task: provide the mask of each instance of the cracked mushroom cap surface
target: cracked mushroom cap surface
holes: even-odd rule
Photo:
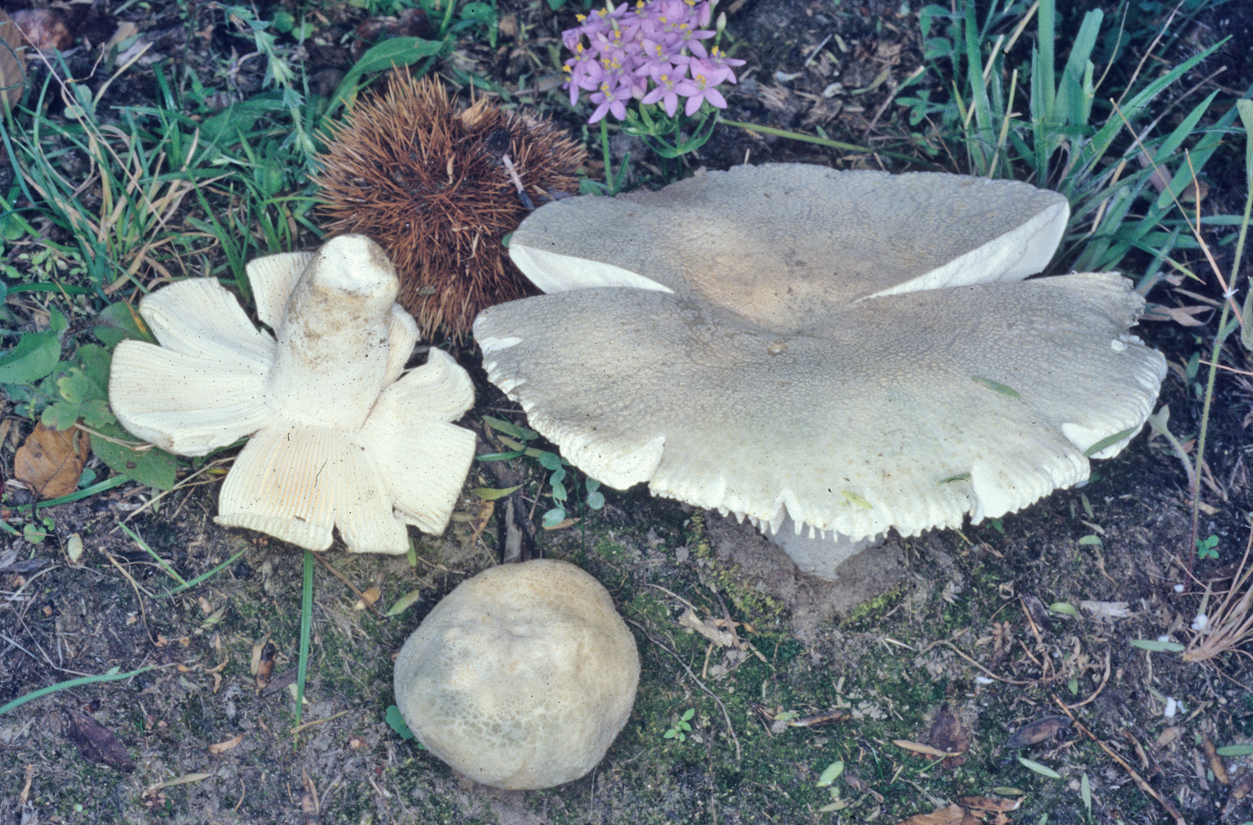
[[[843,172],[793,163],[705,173],[654,192],[609,198],[577,197],[543,206],[522,224],[510,243],[515,262],[548,294],[487,309],[474,324],[490,380],[523,406],[530,423],[585,472],[619,490],[646,481],[653,493],[745,518],[776,532],[786,519],[795,531],[863,539],[894,528],[906,536],[1016,511],[1052,491],[1087,479],[1090,459],[1119,452],[1147,419],[1165,371],[1164,358],[1128,332],[1144,305],[1127,280],[1110,272],[1021,280],[1048,265],[1069,217],[1065,198],[1024,184],[947,175]]]
[[[493,567],[465,581],[436,605],[405,643],[396,660],[394,682],[397,705],[411,730],[428,750],[461,773],[481,783],[510,790],[547,788],[581,778],[599,763],[630,716],[641,670],[635,642],[604,587],[586,572],[566,562],[546,559]]]
[[[414,320],[395,302],[398,286],[394,269],[378,245],[361,235],[344,235],[327,241],[319,250],[266,256],[246,266],[261,320],[277,334],[256,329],[233,296],[215,279],[190,279],[160,289],[141,300],[139,311],[161,345],[126,340],[116,347],[110,375],[110,404],[126,430],[171,452],[198,457],[250,436],[221,489],[217,523],[261,531],[314,551],[329,548],[336,526],[350,551],[400,554],[408,551],[407,523],[432,534],[444,531],[473,456],[474,434],[450,423],[474,403],[469,375],[445,352],[431,348],[425,364],[404,372],[418,338]]]

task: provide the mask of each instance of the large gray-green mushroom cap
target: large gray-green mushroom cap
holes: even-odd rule
[[[443,533],[472,460],[475,436],[451,423],[474,403],[470,377],[447,353],[431,348],[425,365],[404,370],[419,338],[415,321],[395,302],[399,285],[393,266],[379,246],[362,235],[343,235],[327,241],[319,250],[266,256],[246,266],[261,319],[276,335],[255,328],[233,296],[214,278],[192,278],[157,290],[141,301],[139,312],[162,346],[136,341],[120,342],[113,357],[109,386],[111,408],[126,430],[171,452],[197,457],[251,436],[222,485],[217,523],[265,532],[311,550],[328,549],[336,526],[350,551],[401,554],[409,550],[407,523],[431,533]]]
[[[1064,231],[1069,209],[1064,197],[1023,184],[938,174],[893,175],[783,164],[705,173],[657,191],[609,198],[579,197],[544,205],[511,238],[511,256],[547,295],[488,308],[473,325],[490,379],[524,407],[530,422],[582,470],[617,489],[646,481],[653,493],[749,519],[762,528],[863,540],[894,528],[904,536],[1014,512],[1052,491],[1088,479],[1090,457],[1111,457],[1124,447],[1149,414],[1165,371],[1164,359],[1127,332],[1144,306],[1125,279],[1111,272],[1022,280],[1046,266]],[[855,545],[783,544],[803,569],[829,576]]]
[[[406,642],[396,659],[394,683],[397,704],[410,729],[431,752],[460,772],[481,783],[511,790],[546,788],[579,779],[599,763],[631,714],[640,670],[634,639],[602,586],[589,574],[570,564],[549,559],[492,567],[461,584],[438,604]]]

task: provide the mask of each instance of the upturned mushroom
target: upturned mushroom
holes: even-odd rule
[[[436,606],[404,644],[395,663],[394,684],[397,706],[411,730],[427,749],[459,772],[483,784],[511,790],[548,788],[581,778],[599,763],[630,716],[641,670],[635,643],[606,590],[591,575],[564,561],[536,560],[491,568],[464,582]]]
[[[445,352],[431,348],[426,363],[406,373],[405,366],[419,338],[414,320],[396,303],[398,284],[394,269],[381,248],[364,236],[344,235],[326,242],[318,251],[270,255],[247,264],[260,320],[275,331],[275,336],[255,328],[232,295],[215,279],[190,279],[163,288],[142,299],[139,311],[162,346],[127,340],[116,347],[109,385],[110,403],[119,421],[129,432],[176,454],[201,456],[251,435],[224,482],[216,522],[261,531],[311,550],[328,549],[336,526],[350,552],[406,553],[408,523],[428,533],[443,533],[469,468],[475,442],[473,433],[450,423],[473,404],[473,387],[466,372]]]
[[[567,199],[540,207],[513,235],[510,253],[523,272],[548,294],[486,309],[473,325],[490,380],[523,406],[531,424],[586,473],[619,490],[646,481],[653,493],[747,519],[770,533],[788,532],[782,545],[803,570],[827,576],[862,544],[894,527],[903,536],[1000,516],[1088,478],[1089,459],[1115,456],[1143,426],[1165,373],[1164,358],[1128,332],[1145,303],[1117,273],[1090,273],[1022,280],[1046,267],[1067,225],[1068,205],[1062,196],[1023,184],[947,175],[842,172],[795,163],[705,173],[651,193]]]

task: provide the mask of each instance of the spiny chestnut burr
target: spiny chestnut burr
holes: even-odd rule
[[[478,312],[484,307],[539,293],[509,259],[501,240],[537,205],[577,190],[576,170],[586,156],[585,150],[548,121],[505,111],[482,98],[467,109],[457,106],[439,80],[417,79],[397,72],[384,93],[359,101],[345,120],[330,127],[329,149],[320,158],[320,211],[329,234],[360,233],[380,243],[395,264],[401,281],[399,301],[416,319],[425,339],[438,332],[465,335]]]

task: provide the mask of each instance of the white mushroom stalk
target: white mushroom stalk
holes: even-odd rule
[[[395,301],[399,287],[394,268],[378,245],[361,235],[344,235],[326,242],[318,251],[281,254],[255,260],[246,266],[261,321],[276,331],[276,338],[255,328],[232,295],[214,279],[189,279],[158,290],[141,301],[139,311],[162,346],[128,340],[117,345],[108,390],[113,411],[127,431],[174,453],[199,457],[251,435],[222,486],[217,523],[262,531],[310,550],[328,549],[335,526],[350,552],[406,553],[408,523],[432,534],[443,533],[472,460],[475,436],[451,423],[473,404],[473,388],[467,373],[445,352],[432,348],[424,365],[405,373],[403,368],[419,338],[415,322]]]
[[[488,308],[473,325],[490,380],[522,404],[532,425],[589,475],[620,489],[645,481],[654,493],[748,519],[769,532],[795,531],[782,545],[804,570],[827,575],[862,543],[893,528],[903,535],[1000,516],[1089,477],[1089,459],[1114,456],[1144,424],[1165,373],[1165,359],[1129,333],[1145,303],[1118,274],[1097,272],[1023,281],[1047,265],[1065,229],[1069,206],[1062,196],[1019,183],[947,175],[844,172],[797,164],[774,164],[699,175],[656,192],[606,198],[578,197],[547,204],[527,219],[511,238],[511,256],[546,295]],[[839,545],[793,540],[839,536]]]

